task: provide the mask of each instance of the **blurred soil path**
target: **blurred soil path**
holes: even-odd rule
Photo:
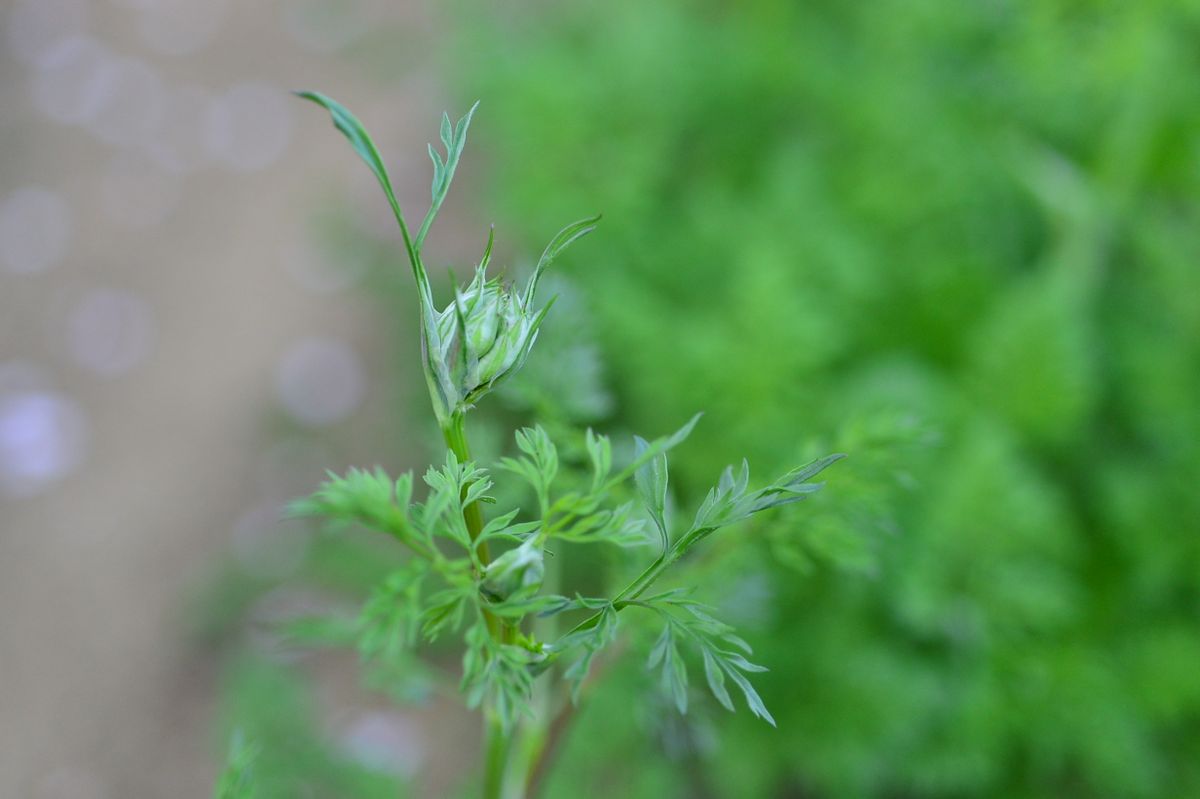
[[[319,87],[361,111],[387,153],[421,153],[442,102],[428,70],[416,61],[406,65],[373,35],[402,18],[414,38],[430,36],[422,5],[364,1],[348,4],[360,18],[306,17],[294,9],[321,3],[20,0],[1,8],[0,151],[0,796],[100,799],[207,796],[214,776],[214,659],[188,643],[179,623],[181,599],[230,543],[237,520],[262,500],[269,420],[290,402],[315,425],[365,426],[378,405],[365,398],[378,386],[381,326],[354,291],[338,290],[337,264],[320,264],[305,228],[317,206],[332,201],[383,211],[370,180],[320,113],[285,95],[293,87]],[[418,204],[428,192],[424,160],[398,172],[403,196]],[[386,66],[349,62],[344,48],[360,43]],[[282,377],[287,354],[298,353],[299,382]],[[392,235],[384,212],[365,223]],[[334,374],[329,392],[318,382],[326,366]],[[332,347],[295,348],[309,338]]]

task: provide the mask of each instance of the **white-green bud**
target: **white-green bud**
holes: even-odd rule
[[[437,346],[431,357],[446,404],[451,412],[464,412],[490,389],[522,366],[536,338],[545,310],[533,311],[531,295],[520,296],[511,285],[487,279],[481,267],[472,282],[458,291],[454,302],[436,314]]]
[[[468,410],[495,384],[520,368],[529,352],[547,308],[534,312],[532,305],[540,275],[567,245],[593,230],[599,216],[573,222],[558,233],[542,253],[523,296],[485,276],[493,241],[490,232],[487,247],[472,284],[457,292],[454,304],[439,313],[434,304],[432,287],[421,257],[422,246],[446,195],[464,147],[475,106],[455,125],[444,114],[440,133],[445,156],[431,145],[428,150],[434,167],[430,207],[415,236],[411,235],[379,152],[361,122],[344,106],[317,92],[299,92],[302,97],[322,106],[377,178],[388,199],[402,233],[419,294],[422,329],[423,366],[436,416],[444,430],[452,418]]]
[[[486,570],[482,584],[483,591],[494,601],[520,600],[534,596],[541,587],[544,576],[544,557],[541,544],[534,536],[517,547],[506,552],[490,563]]]
[[[577,222],[560,231],[543,253],[524,292],[519,292],[514,286],[486,276],[492,244],[491,236],[472,282],[456,290],[454,301],[440,312],[434,307],[430,288],[422,270],[418,270],[423,328],[423,345],[426,376],[437,415],[444,426],[452,416],[464,413],[497,384],[520,369],[528,356],[550,304],[536,311],[533,305],[540,276],[563,248],[593,229],[598,217]]]

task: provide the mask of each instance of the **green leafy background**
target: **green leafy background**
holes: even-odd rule
[[[640,431],[672,430],[698,409],[708,413],[671,468],[677,494],[695,504],[723,466],[744,454],[765,474],[821,449],[851,452],[821,496],[710,560],[712,590],[772,670],[756,681],[780,727],[696,707],[683,720],[646,698],[644,662],[625,663],[583,712],[549,795],[695,796],[938,797],[1200,796],[1200,331],[1200,49],[1200,8],[1195,3],[681,2],[604,1],[455,5],[447,64],[463,102],[483,98],[473,136],[491,208],[506,235],[537,243],[567,216],[603,211],[602,229],[566,265],[594,331],[618,422]],[[573,324],[559,314],[543,341]]]

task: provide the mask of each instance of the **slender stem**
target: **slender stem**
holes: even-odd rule
[[[470,451],[465,432],[465,419],[463,414],[455,412],[443,428],[443,434],[448,447],[452,450],[461,464],[471,460]],[[483,512],[478,501],[465,506],[463,514],[470,539],[474,543],[484,528]],[[494,639],[506,641],[511,637],[511,632],[490,612],[483,610],[489,631]],[[491,560],[488,544],[485,540],[476,546],[476,554],[479,562],[485,569]],[[464,485],[463,492],[464,497],[468,487]]]
[[[661,574],[677,560],[679,556],[676,549],[671,549],[648,567],[638,577],[619,593],[612,603],[614,610],[618,612],[637,600],[658,578]],[[569,635],[593,628],[598,624],[603,615],[601,611],[582,621],[566,634]]]
[[[454,413],[442,431],[448,447],[452,450],[461,464],[471,460],[470,451],[465,432],[465,416],[460,413]],[[474,502],[464,508],[463,514],[471,540],[475,541],[482,531],[484,524],[482,510],[478,502]],[[490,561],[489,544],[485,541],[478,545],[476,551],[481,563],[486,566]]]
[[[567,730],[571,725],[577,711],[576,703],[567,701],[553,719],[539,742],[527,774],[526,791],[526,799],[537,799],[541,792],[552,765],[559,751]]]
[[[508,771],[511,743],[500,719],[494,713],[486,712],[485,717],[485,767],[483,791],[483,799],[502,799],[505,779]],[[466,437],[464,414],[454,413],[443,429],[443,434],[448,447],[453,451],[460,464],[471,460],[469,445]],[[484,527],[483,513],[478,501],[464,507],[463,515],[471,541],[475,542]],[[495,640],[510,644],[515,638],[516,630],[485,610],[484,614],[489,631]],[[476,552],[479,561],[485,568],[491,561],[488,542],[477,543]]]
[[[485,767],[482,799],[502,799],[509,756],[510,742],[499,718],[493,714],[489,714],[485,726],[486,738]]]

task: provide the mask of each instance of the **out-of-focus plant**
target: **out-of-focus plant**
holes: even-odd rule
[[[669,777],[620,783],[622,796],[690,795],[684,779],[699,771],[715,795],[745,797],[1054,797],[1200,795],[1200,683],[1179,664],[1200,662],[1197,614],[1200,441],[1200,187],[1195,132],[1200,129],[1200,15],[1191,3],[1088,4],[1063,0],[958,4],[919,0],[860,3],[757,1],[696,3],[582,0],[568,4],[459,2],[454,20],[462,39],[444,51],[464,93],[492,98],[485,150],[502,221],[522,239],[547,226],[561,207],[594,202],[608,213],[604,258],[581,250],[575,273],[595,318],[620,424],[651,428],[683,413],[694,393],[714,398],[673,481],[681,497],[702,495],[709,458],[736,445],[764,466],[791,456],[772,431],[793,423],[839,432],[830,447],[857,453],[839,472],[837,503],[813,499],[800,537],[773,523],[738,558],[758,557],[759,583],[730,581],[728,608],[767,593],[774,611],[751,621],[773,670],[758,684],[780,724],[770,737],[735,716],[713,725],[692,713],[687,734],[703,757],[690,757],[650,720],[624,739],[581,735],[565,754],[574,780],[556,786],[611,784],[612,762]],[[580,729],[600,730],[633,695],[613,691],[608,702],[591,704]],[[862,579],[831,573],[824,564],[849,565]]]
[[[330,746],[321,734],[315,703],[303,681],[259,657],[245,655],[238,658],[225,675],[223,715],[233,724],[226,764],[214,788],[214,799],[288,799],[299,796],[343,796],[358,799],[391,799],[408,794],[394,775],[381,773],[364,765],[345,751]]]
[[[485,723],[482,795],[489,798],[528,796],[540,787],[566,723],[596,660],[618,653],[618,631],[629,614],[641,614],[654,635],[647,658],[672,706],[684,714],[689,706],[689,660],[700,663],[706,685],[719,704],[732,712],[737,692],[755,716],[775,722],[747,676],[767,670],[747,659],[751,647],[695,596],[690,583],[666,588],[659,581],[700,542],[765,510],[806,500],[823,486],[812,479],[841,456],[832,454],[787,471],[764,486],[751,488],[748,464],[726,468],[689,521],[676,514],[670,500],[667,453],[684,441],[698,421],[698,415],[673,434],[652,441],[636,438],[627,458],[616,452],[609,438],[589,429],[583,437],[584,469],[560,469],[559,448],[540,425],[516,431],[517,454],[486,468],[472,460],[464,421],[474,406],[524,365],[550,305],[536,307],[536,292],[543,272],[568,245],[594,229],[596,217],[566,226],[546,247],[523,291],[488,275],[492,235],[471,281],[456,289],[448,306],[438,309],[422,257],[423,244],[457,169],[474,109],[455,124],[444,116],[440,136],[446,154],[429,147],[434,169],[431,207],[414,235],[406,223],[379,152],[361,124],[348,110],[324,95],[303,92],[302,96],[324,107],[379,181],[398,223],[418,291],[423,367],[434,412],[446,444],[445,459],[425,472],[422,500],[411,472],[394,479],[378,468],[334,475],[311,496],[292,505],[293,514],[364,526],[392,537],[410,557],[375,588],[354,626],[354,643],[367,660],[393,658],[425,641],[458,636],[463,650],[460,688],[469,707],[481,709]],[[561,558],[570,544],[584,558],[597,547],[643,548],[642,566],[616,590],[596,596],[546,583],[547,554]],[[527,486],[531,500],[502,511],[487,512],[497,502],[493,475]],[[224,784],[247,784],[245,755],[236,753]]]

